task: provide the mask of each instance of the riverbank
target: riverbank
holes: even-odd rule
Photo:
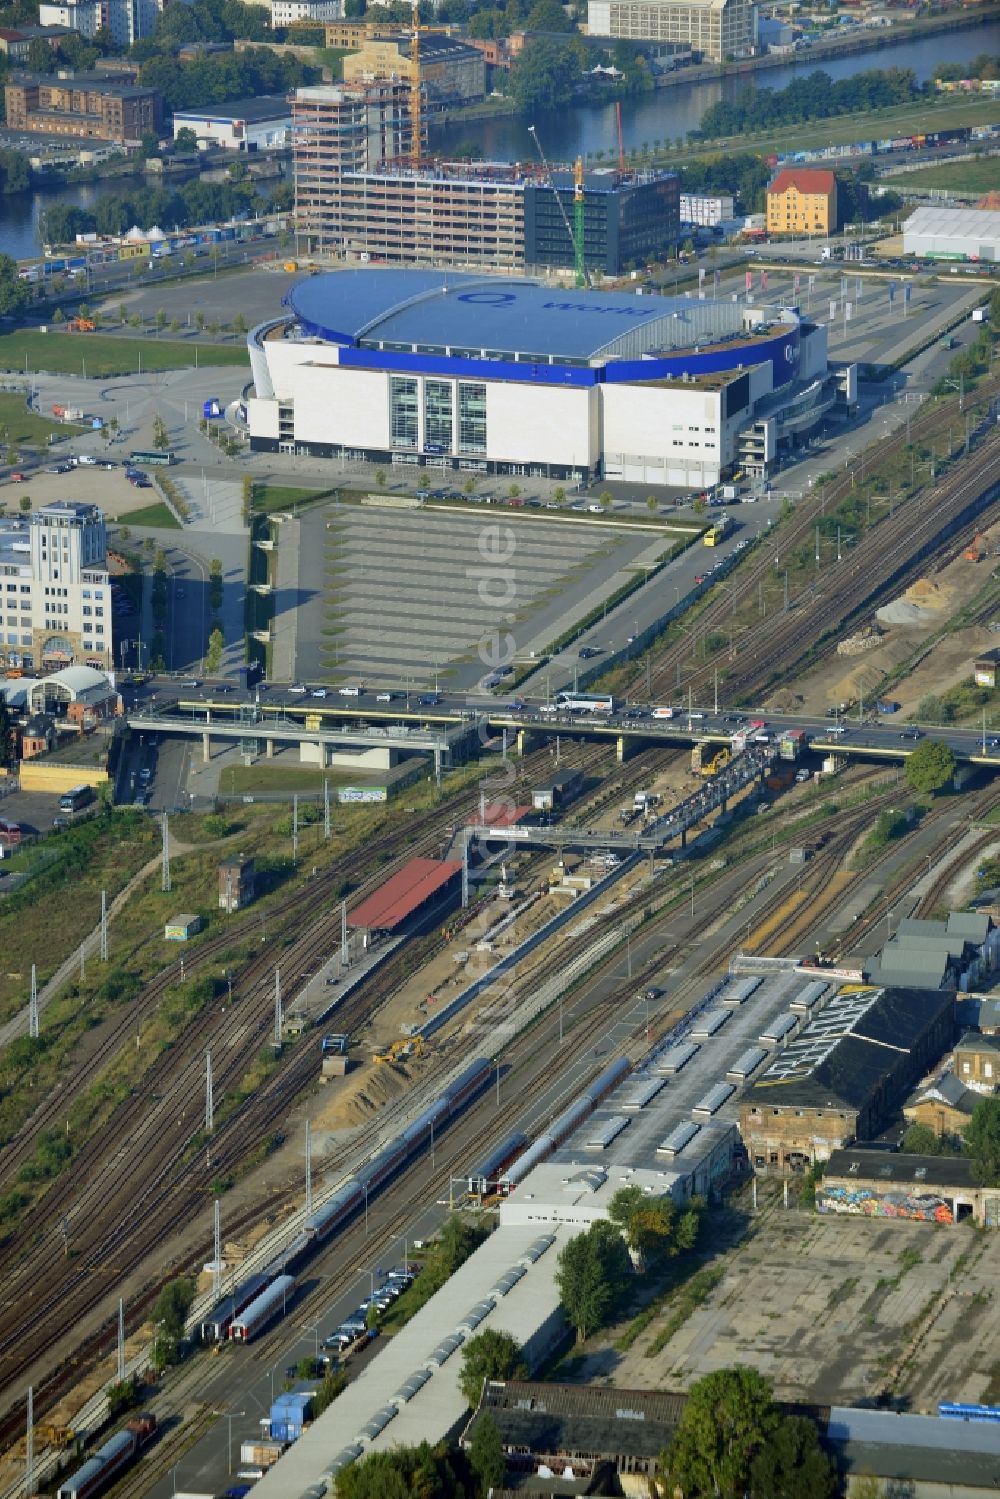
[[[751,82],[755,73],[781,68],[811,66],[821,67],[822,63],[908,44],[944,33],[948,35],[1000,22],[1000,5],[992,5],[974,12],[933,16],[894,23],[890,30],[878,33],[867,31],[858,36],[834,37],[792,55],[769,54],[732,63],[701,63],[666,74],[658,81],[656,93],[674,88],[730,80]],[[513,102],[503,98],[492,98],[434,115],[431,122],[431,131],[517,116]],[[607,108],[609,97],[598,95],[577,101],[567,109]],[[871,66],[881,67],[876,59]],[[608,38],[609,48],[615,40]]]

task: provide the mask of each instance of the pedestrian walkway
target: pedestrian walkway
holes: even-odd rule
[[[296,676],[297,632],[298,609],[300,601],[299,574],[300,521],[288,518],[274,528],[277,550],[275,590],[273,596],[274,611],[272,626],[272,658],[271,675],[275,681],[293,681]]]

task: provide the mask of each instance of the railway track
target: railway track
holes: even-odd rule
[[[0,1322],[0,1352],[7,1387],[65,1336],[65,1327],[79,1322],[122,1276],[125,1262],[138,1264],[167,1233],[202,1211],[212,1179],[238,1167],[247,1152],[280,1124],[299,1091],[315,1078],[316,1059],[309,1047],[300,1045],[254,1096],[220,1123],[211,1141],[211,1164],[191,1149],[204,1098],[204,1050],[212,1049],[216,1097],[237,1085],[260,1046],[266,1046],[272,1032],[274,954],[269,952],[252,961],[235,980],[233,1007],[194,1021],[173,1052],[160,1057],[143,1079],[143,1095],[134,1094],[78,1152],[72,1170],[56,1181],[7,1244],[7,1296]],[[437,848],[440,818],[457,810],[439,806],[422,817],[423,839],[412,822],[380,841],[378,873],[372,873],[370,851],[339,862],[323,881],[307,886],[294,905],[303,907],[297,927],[309,929],[297,939],[286,929],[280,961],[293,972],[304,971],[339,943],[339,914],[314,917],[322,891],[351,871],[358,896],[386,877],[385,852],[412,854]],[[337,1021],[353,1031],[402,979],[403,954],[390,958],[374,980],[347,998]],[[606,748],[590,745],[568,750],[566,762],[591,769],[607,757]],[[67,1263],[59,1224],[66,1220],[75,1256]],[[476,805],[468,793],[459,799],[458,812],[468,816]],[[58,1378],[49,1390],[38,1388],[39,1406],[59,1392]],[[100,1329],[88,1340],[91,1355],[103,1344]],[[23,1297],[30,1290],[33,1298],[29,1316]],[[134,1011],[127,1036],[134,1034]]]
[[[886,792],[885,797],[856,810],[845,823],[843,814],[836,814],[836,835],[809,872],[810,896],[822,901],[823,890],[829,888],[829,873],[838,864],[851,841],[865,822],[892,793]],[[438,1144],[439,1171],[431,1180],[436,1187],[448,1180],[460,1153],[467,1159],[495,1142],[495,1119],[491,1117],[471,1137],[463,1136],[461,1145],[456,1144],[458,1136],[449,1131]],[[405,1228],[406,1208],[400,1208],[380,1230],[369,1235],[340,1273],[357,1275],[378,1251],[389,1248]],[[599,1007],[579,1021],[566,1034],[561,1062],[583,1054],[607,1023],[605,1012]],[[520,1069],[548,1054],[536,1026],[515,1040],[506,1055],[509,1067],[507,1084],[520,1077]],[[630,992],[642,984],[645,974],[653,975],[669,957],[691,941],[670,942],[632,975],[626,986]],[[699,931],[728,911],[730,897],[724,894],[713,901],[710,891],[702,893],[699,900]],[[426,1158],[418,1158],[409,1165],[391,1194],[391,1201],[407,1202],[406,1186],[426,1170]],[[551,1080],[545,1066],[535,1081],[520,1083],[517,1090],[522,1108],[547,1087]],[[677,999],[675,995],[652,1007],[649,1018],[654,1029],[677,1018]],[[735,941],[725,950],[714,948],[694,970],[696,977],[717,970],[728,952],[737,949]],[[280,1115],[288,1106],[284,1087],[273,1077],[264,1091],[271,1094],[271,1101]],[[588,973],[588,980],[600,976],[621,961],[620,949],[610,953]],[[630,1038],[645,1047],[646,1024],[638,1021]],[[621,923],[626,912],[619,910],[606,916],[606,922]],[[774,929],[773,945],[781,944],[785,933],[781,924]],[[683,895],[686,886],[681,880],[669,895]],[[550,1012],[541,1023],[551,1031],[554,1016]],[[312,1298],[300,1307],[301,1313],[312,1309],[316,1303]],[[374,1120],[370,1132],[373,1145],[380,1127]],[[779,907],[785,892],[776,892],[773,904]],[[265,1352],[270,1345],[267,1338],[255,1345]],[[648,892],[637,892],[637,903],[648,899]],[[769,860],[766,855],[757,857],[762,869]],[[292,1188],[286,1196],[297,1197],[301,1188]],[[558,967],[559,955],[555,953],[550,966]],[[218,1141],[215,1148],[224,1151],[226,1142]],[[593,928],[587,937],[600,935]]]
[[[759,590],[772,575],[773,557],[768,546],[765,557],[759,548],[727,581],[725,594],[709,600],[696,618],[698,632],[727,634],[730,620],[739,606],[752,604]],[[711,678],[717,663],[691,667],[690,644],[687,639],[669,644],[659,653],[651,671],[648,694],[645,671],[629,684],[628,695],[672,697],[679,689],[702,689]],[[846,473],[830,485],[800,501],[775,538],[775,544],[786,554],[812,542],[814,528],[827,511],[851,495],[853,479]],[[768,626],[789,617],[781,614],[762,621],[753,631],[754,644],[767,639],[767,650],[757,649],[758,666],[748,675],[753,683],[789,667],[810,642],[804,636],[802,611],[796,610],[793,630],[784,632],[781,655],[773,653]],[[851,560],[856,572],[860,565],[853,559],[881,547],[887,523],[908,527],[912,517],[921,516],[926,524],[928,510],[934,508],[929,494],[916,496],[895,512],[891,522],[885,516],[867,536]],[[936,430],[944,419],[939,406],[927,406],[910,425],[909,440],[916,444]],[[874,446],[871,455],[872,466],[903,451],[909,438],[903,428]],[[854,584],[855,608],[861,598],[870,597],[870,588],[862,592],[866,575],[859,571]],[[941,485],[951,484],[954,475],[970,473],[960,459],[950,467]],[[992,400],[1000,389],[1000,378],[981,387],[979,397]],[[727,696],[733,697],[733,674],[727,676]],[[982,465],[981,448],[973,450],[977,464]],[[798,646],[789,660],[789,645]]]

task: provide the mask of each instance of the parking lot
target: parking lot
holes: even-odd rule
[[[586,524],[497,512],[484,504],[481,514],[430,510],[388,511],[379,508],[331,507],[307,515],[300,523],[296,673],[302,679],[433,685],[439,675],[453,686],[471,687],[489,670],[479,653],[480,642],[510,632],[518,659],[529,659],[628,576],[635,566],[651,566],[674,538],[668,532],[637,532],[605,523]],[[278,608],[286,612],[289,602],[279,595]]]

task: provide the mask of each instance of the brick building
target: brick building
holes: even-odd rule
[[[836,232],[838,220],[836,179],[832,171],[821,169],[795,169],[781,169],[767,188],[766,228],[769,234],[808,236],[815,235],[828,236]]]
[[[235,855],[222,861],[218,868],[219,895],[218,902],[219,908],[231,914],[252,903],[255,892],[255,865],[253,859],[243,855]]]
[[[344,83],[396,78],[410,82],[418,68],[420,82],[427,100],[433,104],[477,100],[485,96],[485,58],[479,50],[462,40],[439,33],[421,33],[418,65],[412,59],[412,38],[408,35],[389,37],[368,37],[356,51],[343,58]]]
[[[740,1108],[740,1131],[752,1165],[760,1173],[784,1175],[803,1171],[856,1141],[876,1138],[889,1116],[950,1045],[954,1030],[954,993],[945,990],[869,987],[838,991],[783,1050],[747,1092]]]
[[[69,78],[41,77],[20,74],[5,85],[7,129],[35,133],[110,140],[123,144],[139,141],[145,130],[160,131],[161,100],[154,90],[115,82],[94,73]]]
[[[964,1087],[984,1096],[990,1096],[996,1093],[1000,1084],[1000,1036],[966,1032],[955,1047],[953,1069],[956,1077]]]

